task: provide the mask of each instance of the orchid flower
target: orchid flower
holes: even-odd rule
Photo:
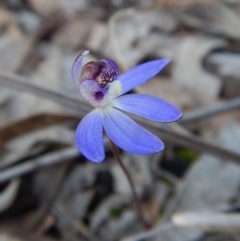
[[[144,83],[155,75],[160,71],[169,63],[169,59],[161,59],[148,62],[135,67],[122,74],[118,75],[118,69],[117,65],[114,61],[104,58],[98,61],[93,61],[88,63],[84,66],[82,66],[83,57],[90,52],[86,49],[76,59],[72,67],[72,78],[79,89],[82,95],[95,109],[85,116],[79,124],[76,131],[76,144],[81,153],[89,160],[96,163],[103,161],[105,157],[103,138],[103,128],[111,140],[122,149],[133,154],[144,155],[152,154],[164,150],[164,143],[154,135],[139,125],[121,111],[132,113],[153,121],[164,122],[172,122],[181,118],[182,114],[178,108],[164,100],[149,95],[141,94],[129,94],[123,95],[135,87]]]

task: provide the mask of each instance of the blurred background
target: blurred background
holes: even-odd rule
[[[240,0],[98,0],[0,0],[0,226],[0,241],[101,241],[141,241],[145,240],[158,241],[191,241],[240,240],[240,220],[239,216],[240,204],[240,97]],[[89,49],[91,54],[86,57],[86,61],[105,57],[116,61],[121,72],[146,61],[168,57],[172,62],[158,75],[146,84],[135,89],[134,92],[150,94],[164,99],[178,106],[185,114],[178,123],[166,124],[154,124],[143,119],[140,123],[161,138],[167,144],[164,152],[149,156],[136,156],[121,151],[121,155],[133,178],[147,217],[154,224],[151,231],[144,230],[136,214],[129,185],[122,171],[114,159],[106,138],[106,160],[99,165],[95,165],[86,160],[78,151],[75,145],[75,129],[81,118],[91,109],[81,97],[70,76],[72,63],[80,52],[85,49]]]

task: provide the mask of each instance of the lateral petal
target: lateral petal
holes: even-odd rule
[[[103,139],[103,114],[101,110],[97,109],[95,109],[85,116],[79,124],[76,131],[76,143],[78,148],[83,155],[88,159],[93,162],[98,163],[104,160],[105,157]]]
[[[170,61],[169,59],[159,59],[161,60],[156,60],[145,63],[132,68],[119,76],[118,79],[121,82],[122,86],[122,94],[123,94],[136,87],[137,86],[142,84],[154,76],[164,68]]]
[[[140,94],[131,94],[127,95],[124,95],[119,97],[112,100],[111,105],[121,110],[138,115],[151,120],[161,122],[172,122],[177,120],[181,118],[182,114],[180,110],[176,107],[170,103],[166,101],[159,98],[148,95]]]
[[[117,110],[112,107],[108,107],[104,115],[104,128],[107,134],[112,141],[121,148],[126,151],[134,154],[145,155],[155,153],[164,150],[164,145],[162,141],[145,129],[136,123],[126,115]]]

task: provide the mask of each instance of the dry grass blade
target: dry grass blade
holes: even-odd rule
[[[73,218],[67,211],[64,206],[64,205],[59,203],[55,203],[52,208],[52,211],[61,218],[63,218],[69,222],[75,230],[76,229],[86,240],[91,241],[99,241],[99,240],[94,234],[90,233],[90,232],[86,226],[82,223],[81,223]]]
[[[125,238],[121,241],[135,241],[148,239],[153,237],[162,232],[167,231],[173,228],[175,226],[171,223],[165,223],[167,224],[162,224],[156,227],[151,230],[144,232],[141,233],[133,236],[131,237]]]
[[[37,212],[33,218],[32,217],[31,222],[29,225],[29,230],[35,231],[39,232],[40,227],[46,217],[48,213],[49,208],[50,208],[57,198],[64,182],[67,174],[70,168],[70,162],[65,162],[63,168],[58,171],[57,175],[55,175],[55,182],[51,184],[52,191],[50,196],[45,200],[45,202]]]

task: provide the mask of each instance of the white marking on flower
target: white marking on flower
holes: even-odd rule
[[[110,103],[111,99],[115,98],[121,94],[122,90],[121,83],[117,80],[112,81],[114,82],[109,83],[106,89],[102,89],[95,80],[85,80],[80,84],[79,88],[82,95],[92,106],[97,107],[104,107]]]

